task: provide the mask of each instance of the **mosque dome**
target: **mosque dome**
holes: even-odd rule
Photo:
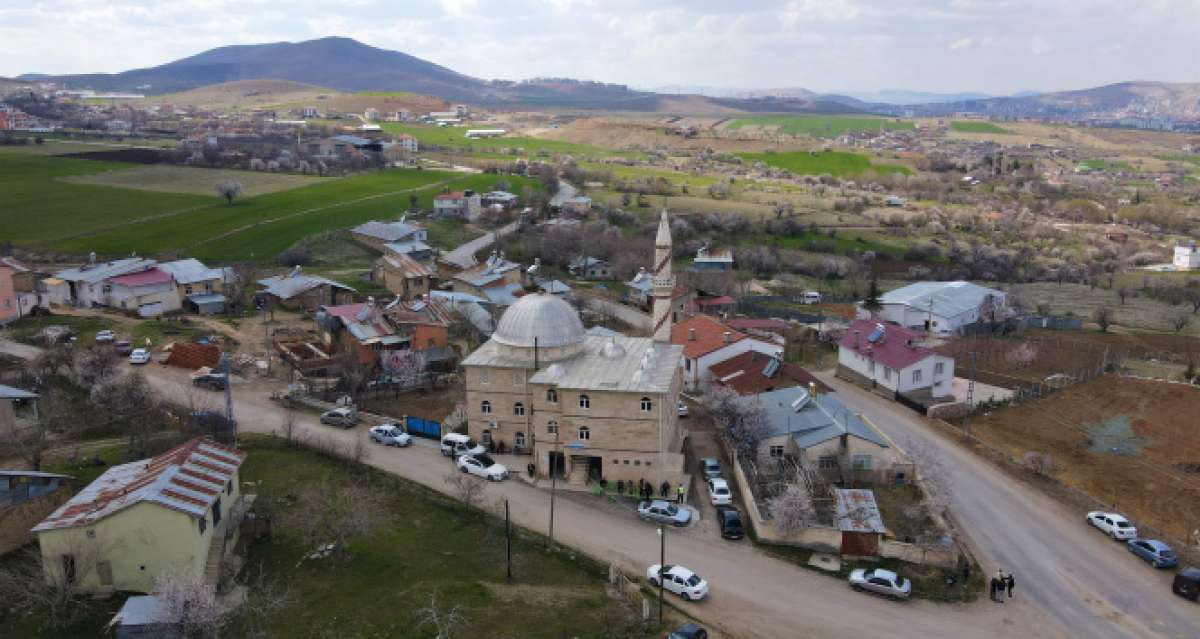
[[[524,296],[503,313],[492,336],[493,340],[505,346],[521,348],[534,348],[536,338],[538,348],[555,348],[583,344],[585,331],[579,316],[571,306],[556,296],[538,293]]]

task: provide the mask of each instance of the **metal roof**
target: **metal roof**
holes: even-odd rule
[[[222,494],[244,459],[244,453],[203,438],[197,438],[156,457],[112,467],[33,528],[33,532],[86,526],[138,503],[153,503],[198,518],[204,516]]]
[[[155,595],[130,596],[109,623],[109,626],[149,626],[178,623],[179,619],[173,616],[166,604]]]
[[[567,303],[552,295],[539,293],[524,296],[504,312],[497,325],[493,339],[506,346],[523,347],[533,347],[536,341],[539,346],[550,348],[579,343],[584,340],[584,329],[577,312]]]
[[[114,285],[123,286],[131,288],[156,285],[169,284],[172,282],[172,274],[158,268],[152,268],[142,271],[116,276],[108,279],[108,282]]]
[[[56,278],[71,282],[96,283],[112,277],[144,270],[154,267],[158,263],[154,260],[137,257],[132,257],[101,263],[92,263],[54,273]]]
[[[569,293],[572,289],[564,283],[556,279],[540,282],[538,287],[544,292],[552,295]]]
[[[395,242],[411,236],[419,232],[420,228],[402,221],[390,222],[370,221],[353,228],[352,233],[378,238],[388,242]]]
[[[554,384],[563,389],[627,392],[667,393],[679,368],[682,350],[679,346],[656,342],[650,338],[585,336],[581,352],[565,359],[556,361],[553,365],[537,372],[530,379],[531,383]],[[494,339],[487,344],[495,344]]]
[[[798,386],[768,392],[742,398],[742,403],[760,405],[766,412],[770,430],[767,438],[790,433],[798,448],[805,449],[846,434],[875,444],[882,447],[890,447],[886,439],[840,402],[835,393],[818,393],[814,399],[807,388]]]
[[[267,278],[257,281],[260,285],[264,286],[266,292],[282,299],[288,299],[323,285],[327,285],[355,292],[355,289],[335,281],[318,276],[305,275],[294,269],[292,272],[284,275]]]
[[[16,470],[7,471],[5,470],[0,470],[0,477],[26,477],[49,478],[71,479],[73,477],[69,475],[42,472],[38,471]]]
[[[222,303],[226,301],[226,297],[222,294],[216,293],[208,293],[204,294],[198,294],[188,295],[186,299],[198,305],[203,305],[217,303]]]
[[[389,242],[384,244],[384,248],[394,253],[401,254],[407,254],[422,251],[432,251],[432,247],[423,241],[419,240],[414,240],[403,242]]]
[[[0,399],[30,399],[39,398],[38,394],[29,391],[1,384],[0,385]]]
[[[885,533],[886,530],[872,490],[866,489],[834,489],[835,501],[835,521],[838,529],[843,532],[874,533]]]
[[[220,280],[224,277],[222,270],[208,267],[198,260],[190,258],[158,264],[158,268],[171,274],[178,284],[189,284],[211,280]]]
[[[999,290],[981,286],[965,281],[954,281],[950,282],[918,282],[882,294],[879,299],[881,304],[900,304],[922,312],[932,312],[943,317],[953,317],[979,308],[989,296],[1001,299],[1005,298],[1005,293]]]
[[[489,303],[499,306],[510,306],[516,303],[519,298],[516,293],[522,292],[523,288],[518,284],[512,283],[488,287],[481,290]]]

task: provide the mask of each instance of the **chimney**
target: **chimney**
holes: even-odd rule
[[[688,331],[688,341],[696,341],[696,333],[695,328],[689,328]]]
[[[858,350],[859,346],[860,331],[858,330],[854,330],[854,346],[855,350]]]
[[[731,342],[731,332],[726,330],[723,334],[723,341],[727,344]]]
[[[808,387],[809,394],[810,398],[815,399],[818,393],[818,390],[815,382],[809,382]]]

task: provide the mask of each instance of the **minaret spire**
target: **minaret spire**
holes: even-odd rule
[[[653,337],[655,341],[669,343],[671,338],[672,320],[672,298],[675,286],[675,279],[672,272],[672,242],[668,212],[665,208],[662,212],[655,242],[655,259],[652,277],[653,307]]]

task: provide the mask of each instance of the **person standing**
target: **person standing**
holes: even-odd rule
[[[677,504],[681,505],[684,503],[685,489],[682,483],[680,483],[677,490]]]
[[[994,577],[989,580],[989,599],[994,602],[996,599],[997,583],[997,579]]]
[[[1015,584],[1015,580],[1012,574],[1013,573],[1009,573],[1005,580],[1005,584],[1007,592],[1008,598],[1012,599],[1013,593],[1013,589]]]

